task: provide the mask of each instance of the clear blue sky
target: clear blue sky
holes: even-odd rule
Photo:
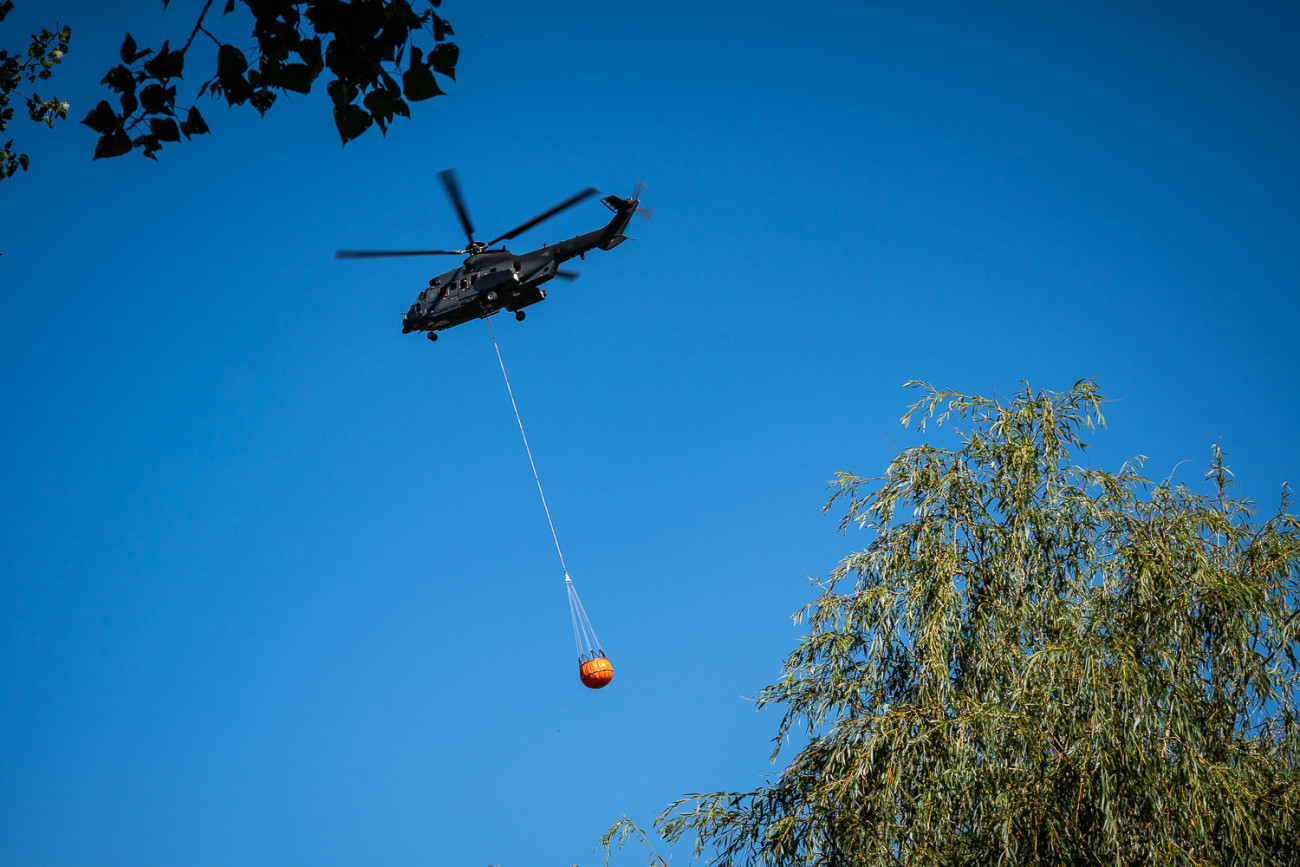
[[[212,135],[160,154],[91,163],[94,134],[74,122],[50,132],[17,119],[8,130],[33,157],[31,172],[0,185],[0,357],[4,412],[0,451],[0,863],[18,865],[593,865],[596,837],[624,812],[643,824],[683,792],[749,788],[762,781],[778,716],[745,700],[774,678],[798,634],[788,616],[814,593],[808,582],[865,539],[840,537],[819,507],[837,469],[872,474],[918,435],[898,428],[912,378],[976,392],[1063,387],[1090,375],[1114,401],[1090,459],[1107,468],[1144,453],[1150,475],[1197,483],[1217,441],[1247,493],[1271,511],[1282,481],[1298,481],[1297,286],[1300,269],[1300,26],[1291,3],[474,3],[444,2],[461,51],[457,84],[390,130],[339,148],[325,96],[290,97],[267,117],[211,106]],[[471,322],[431,343],[400,331],[400,315],[443,260],[334,261],[338,247],[446,247],[462,241],[435,175],[456,166],[481,235],[498,234],[588,184],[623,195],[642,180],[656,219],[632,224],[633,243],[593,256],[523,322],[493,320],[568,562],[617,674],[602,693],[580,687],[559,567],[485,325]],[[128,28],[145,46],[185,38],[198,2],[21,2],[0,31],[6,48],[53,18],[74,27],[72,52],[51,87],[84,118]],[[520,250],[601,226],[607,212],[589,201],[513,243]]]

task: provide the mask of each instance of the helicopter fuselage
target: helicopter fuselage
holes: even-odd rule
[[[431,339],[436,339],[436,333],[474,319],[485,318],[503,310],[514,312],[522,320],[522,310],[545,299],[547,294],[543,285],[556,277],[561,263],[595,249],[609,250],[626,240],[623,232],[637,207],[637,201],[610,195],[601,200],[615,215],[605,227],[559,243],[521,254],[513,253],[504,248],[470,252],[462,266],[432,278],[403,317],[403,333],[426,331]]]

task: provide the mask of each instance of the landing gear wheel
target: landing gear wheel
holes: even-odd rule
[[[426,334],[427,339],[433,342],[438,340],[438,336],[436,332],[431,331]]]
[[[496,291],[489,291],[486,296],[486,300],[490,302],[494,302],[498,297]]]
[[[525,318],[525,311],[521,310],[515,311],[515,316],[516,320],[522,322]]]

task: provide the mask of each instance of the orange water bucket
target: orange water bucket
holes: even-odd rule
[[[613,667],[606,657],[597,657],[581,663],[579,672],[582,683],[590,689],[599,689],[608,685],[613,677]]]

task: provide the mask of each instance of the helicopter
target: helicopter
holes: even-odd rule
[[[335,258],[344,259],[432,255],[466,255],[462,266],[432,278],[403,317],[402,332],[424,331],[428,339],[436,342],[439,332],[474,319],[486,318],[503,310],[512,311],[519,322],[525,320],[524,308],[544,300],[548,294],[543,284],[557,277],[568,280],[576,279],[577,274],[560,268],[561,263],[574,258],[585,259],[585,254],[593,249],[612,250],[627,239],[623,233],[634,213],[648,220],[654,211],[639,204],[644,185],[637,183],[630,198],[607,195],[600,200],[615,216],[602,228],[519,255],[504,248],[490,249],[496,243],[509,240],[567,209],[600,193],[590,186],[486,244],[474,239],[474,229],[454,169],[439,172],[440,180],[469,240],[465,248],[457,250],[337,250]]]

